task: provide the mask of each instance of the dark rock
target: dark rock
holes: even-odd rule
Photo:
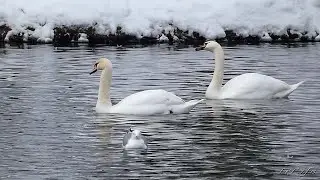
[[[23,39],[24,33],[22,32],[17,33],[19,34],[13,34],[13,35],[9,37],[9,42],[14,43],[19,43],[17,44],[23,43]]]
[[[88,41],[89,39],[89,44],[109,44],[109,39],[107,35],[101,35],[96,33],[96,29],[94,27],[90,26],[90,28],[89,26],[85,32],[87,35]]]
[[[27,42],[29,44],[33,44],[34,45],[40,43],[36,40],[38,39],[34,37],[30,37],[29,35]]]
[[[78,42],[78,38],[80,37],[80,32],[84,32],[88,29],[84,28],[87,26],[85,25],[75,25],[71,26],[65,26],[55,27],[54,30],[54,34],[53,43],[58,46],[69,45],[74,42]]]
[[[145,45],[149,45],[158,43],[158,42],[157,38],[151,37],[142,37],[140,40],[140,44]]]
[[[4,42],[4,40],[7,34],[7,33],[12,29],[7,26],[8,25],[3,24],[5,25],[1,25],[0,28],[0,42]]]
[[[174,41],[173,37],[170,32],[167,34],[165,35],[167,36],[169,41],[168,42],[169,45],[172,45]]]
[[[253,36],[249,35],[249,36],[245,38],[245,43],[252,44],[259,44],[260,42],[260,37],[258,36]]]
[[[235,33],[231,30],[225,30],[226,38],[229,43],[235,41],[235,40],[237,37],[236,33]]]
[[[300,37],[299,36],[299,35],[292,32],[291,29],[287,28],[289,29],[287,29],[288,39],[293,40]]]
[[[270,37],[271,37],[273,41],[279,41],[280,40],[280,36],[278,35],[276,35],[272,33],[271,32]]]
[[[284,34],[280,36],[281,41],[284,42],[289,42],[289,36],[286,34]]]
[[[310,41],[309,37],[307,36],[308,32],[304,31],[306,32],[303,32],[301,38],[299,39],[303,42],[307,42]]]
[[[301,42],[306,42],[310,41],[309,37],[305,35],[303,35],[300,39]]]
[[[123,45],[134,44],[138,44],[139,41],[138,40],[135,36],[131,35],[128,35],[123,33],[119,33],[115,35],[110,35],[109,38],[109,45]]]
[[[26,29],[26,30],[35,31],[35,28],[30,26],[29,25]]]
[[[54,34],[53,43],[57,46],[63,45],[67,45],[71,43],[72,38],[66,27],[58,27],[54,28]]]

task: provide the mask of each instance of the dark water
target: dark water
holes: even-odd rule
[[[320,43],[314,44],[278,45],[260,45],[225,47],[226,55],[226,63],[225,80],[245,72],[257,72],[273,76],[292,84],[304,80],[308,81],[291,94],[290,99],[251,101],[206,101],[195,108],[190,114],[149,116],[99,115],[93,110],[96,102],[99,79],[98,75],[88,75],[95,60],[99,57],[106,57],[112,60],[114,69],[111,97],[114,104],[126,96],[141,90],[162,88],[175,93],[186,100],[202,98],[211,78],[213,66],[212,55],[208,52],[195,52],[193,47],[180,49],[168,46],[158,46],[138,48],[117,49],[113,47],[99,47],[93,48],[85,46],[62,48],[57,49],[49,45],[27,46],[22,49],[8,46],[0,49],[0,179],[187,179],[320,179],[320,72]],[[150,142],[148,152],[123,152],[122,147],[122,139],[129,126],[141,129]]]

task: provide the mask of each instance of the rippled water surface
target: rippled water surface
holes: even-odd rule
[[[197,106],[190,114],[146,116],[114,115],[99,115],[93,109],[96,103],[99,80],[99,74],[89,75],[93,64],[98,57],[107,57],[113,62],[112,102],[116,103],[126,96],[141,90],[162,88],[172,92],[187,100],[204,98],[204,93],[211,79],[213,67],[212,53],[202,51],[196,53],[193,48],[177,48],[165,45],[137,48],[116,49],[115,47],[89,47],[85,46],[58,48],[49,45],[27,46],[20,48],[7,46],[0,49],[0,179],[188,179],[320,179],[320,72],[320,43],[315,44],[275,45],[264,44],[260,45],[224,47],[226,52],[225,81],[244,72],[257,72],[273,76],[292,84],[304,80],[308,80],[290,95],[290,99],[249,101],[217,101],[207,100]],[[145,152],[133,151],[126,152],[122,150],[122,138],[129,127],[140,129],[149,140],[149,149]]]

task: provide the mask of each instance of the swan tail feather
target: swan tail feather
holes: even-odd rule
[[[188,113],[198,104],[203,101],[205,100],[203,99],[199,100],[191,100],[183,104],[179,105],[173,105],[171,109],[171,110],[173,114]]]
[[[282,92],[281,92],[277,94],[276,95],[277,98],[288,98],[288,96],[302,84],[306,81],[301,81],[301,82],[291,85],[290,84],[290,89],[286,91]]]

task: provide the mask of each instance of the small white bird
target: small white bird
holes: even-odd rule
[[[138,130],[134,130],[130,128],[125,136],[124,135],[123,142],[123,148],[126,149],[147,149],[147,142],[145,138],[141,133],[142,132]]]

